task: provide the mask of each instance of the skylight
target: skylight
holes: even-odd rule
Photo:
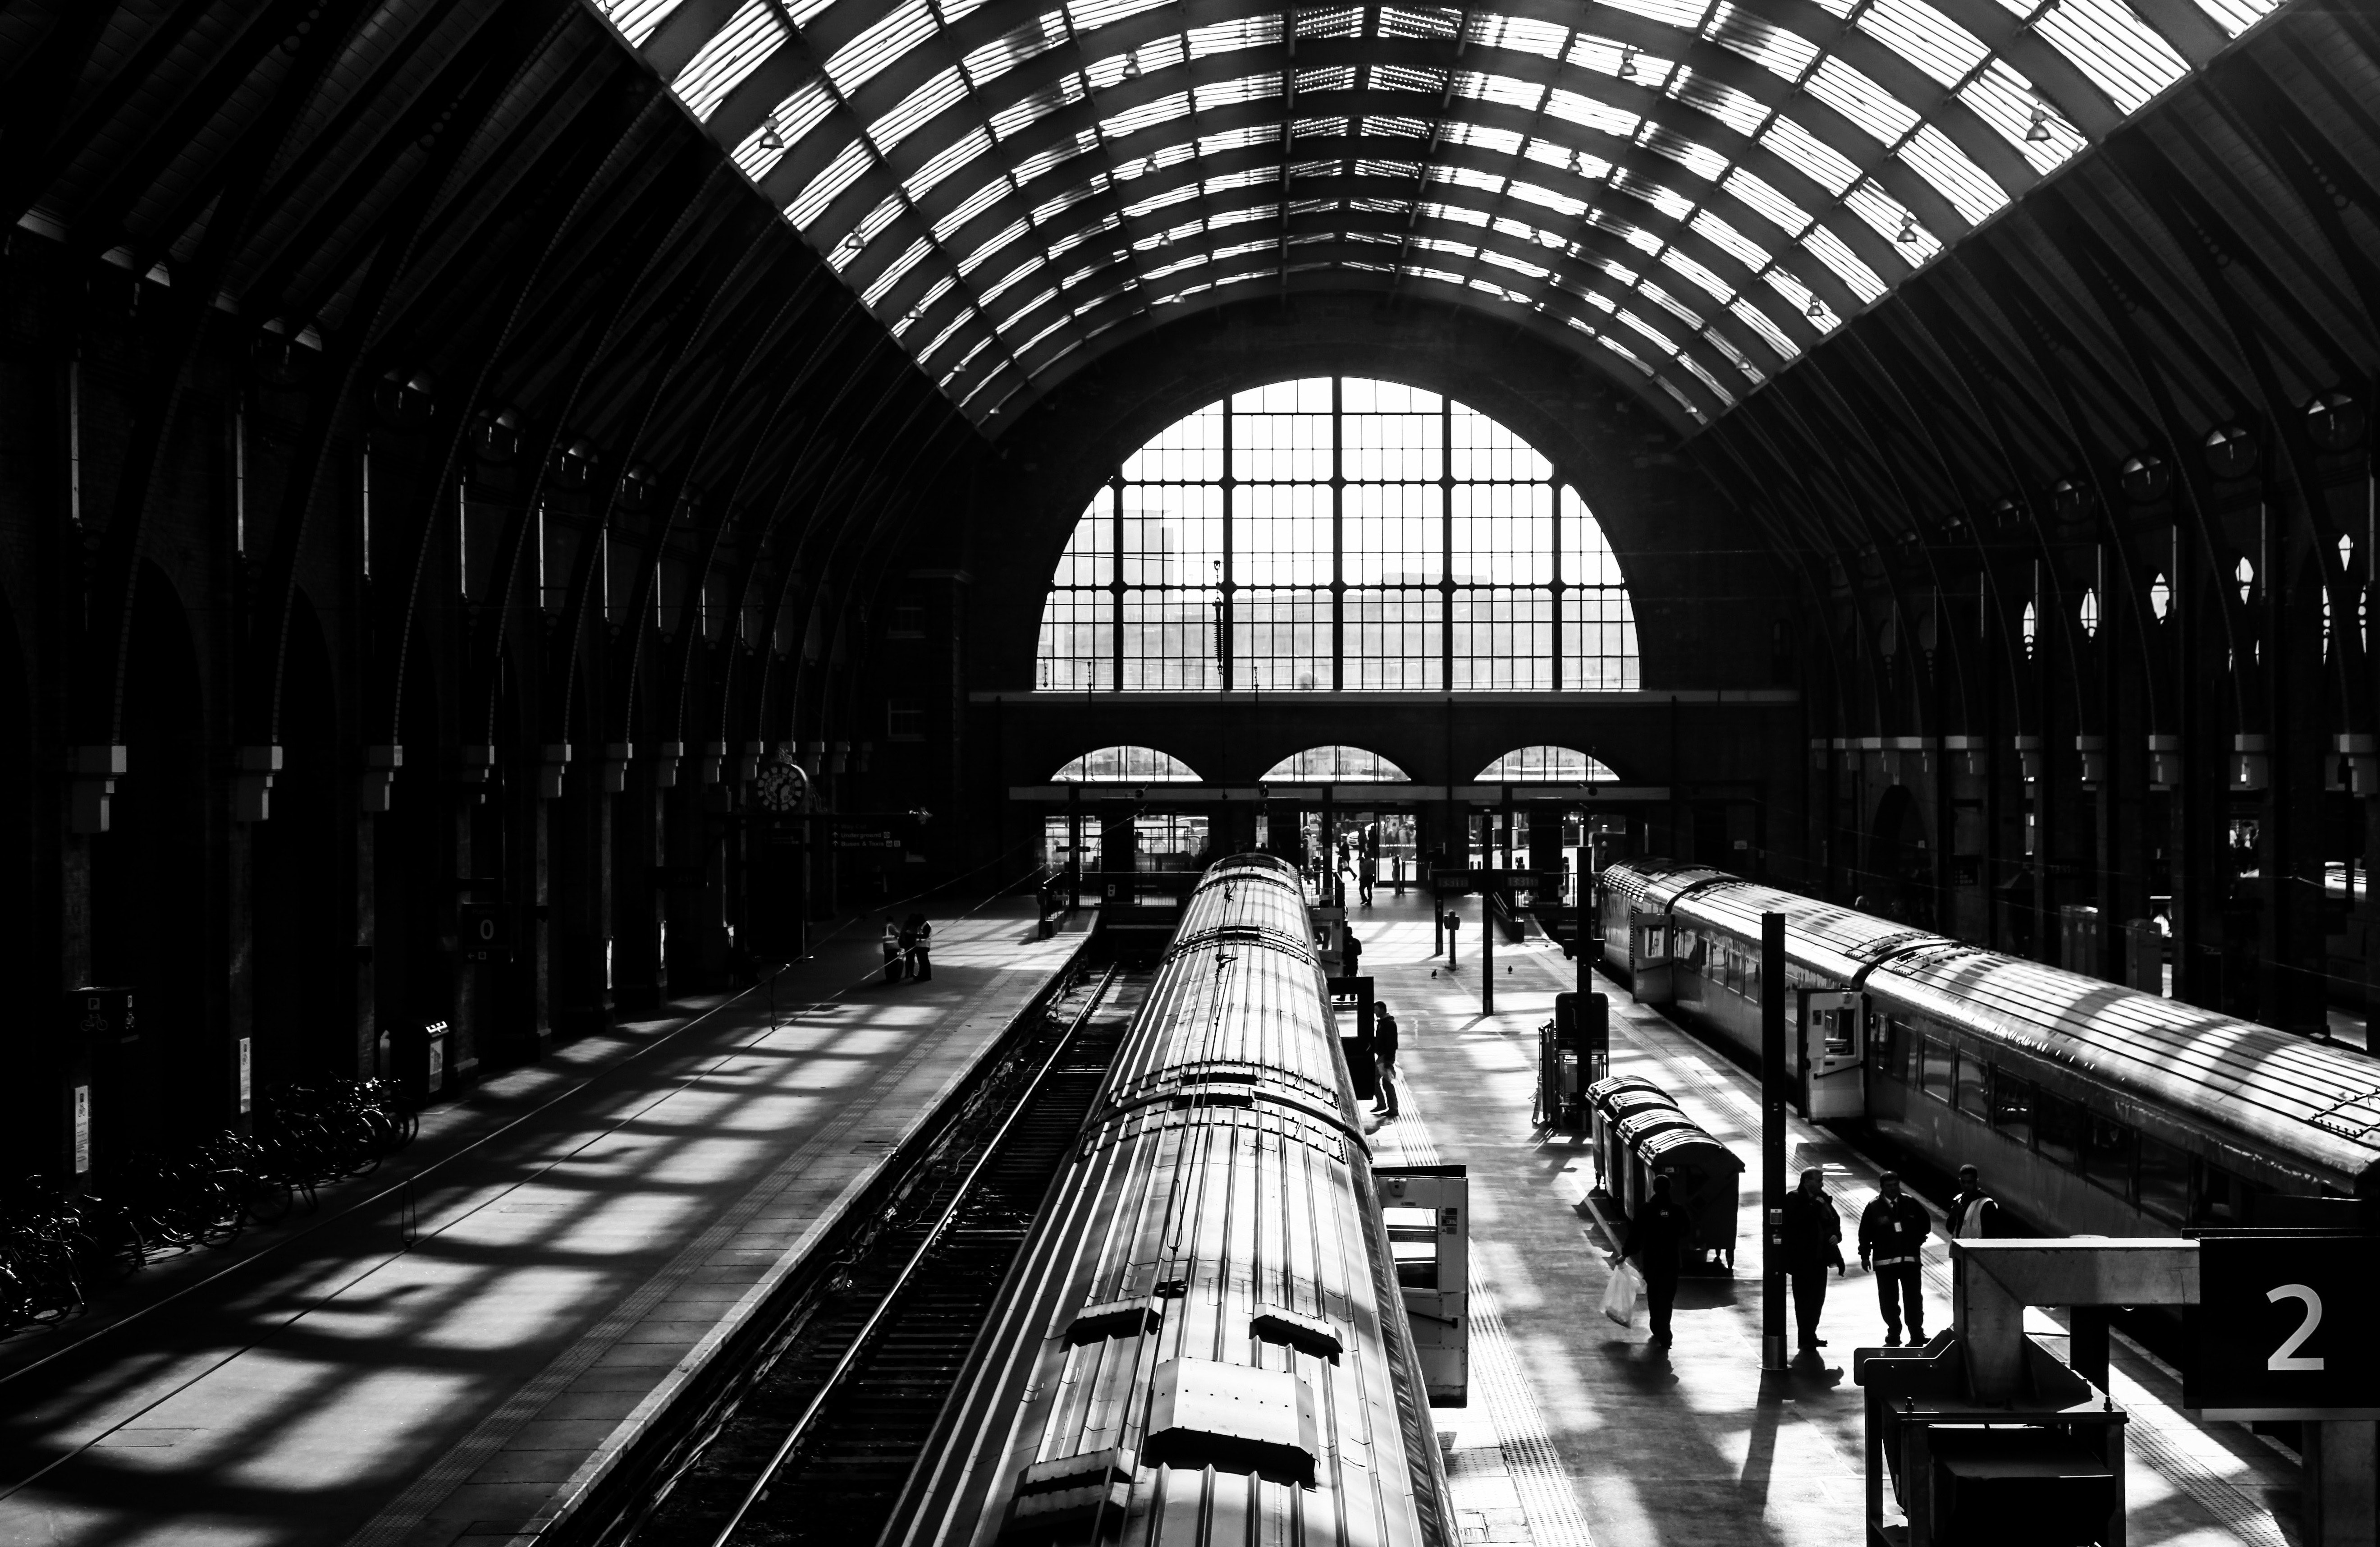
[[[1709,420],[2192,71],[2175,40],[2126,0],[1818,0],[1841,26],[1791,30],[1730,0],[1590,0],[1569,11],[1523,17],[1483,8],[1372,3],[1285,12],[1222,0],[1186,18],[1161,0],[1046,0],[1036,9],[958,0],[588,0],[665,73],[672,91],[954,400],[980,421],[1031,399],[1087,339],[1155,322],[1159,308],[1269,274],[1284,288],[1332,271],[1363,285],[1458,297],[1596,351],[1682,425]],[[2235,37],[2272,12],[2276,0],[2173,0]],[[2001,56],[2022,38],[2062,61],[2046,85]],[[1282,18],[1293,14],[1299,39],[1331,40],[1319,58],[1287,52]]]

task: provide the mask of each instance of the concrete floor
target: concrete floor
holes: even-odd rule
[[[1027,899],[1003,899],[938,923],[933,981],[887,988],[872,928],[853,928],[783,975],[773,993],[676,1006],[682,1013],[567,1047],[545,1063],[488,1082],[467,1104],[433,1109],[409,1163],[448,1156],[418,1183],[273,1250],[247,1269],[53,1362],[0,1383],[0,1544],[438,1544],[508,1541],[587,1486],[687,1371],[863,1188],[895,1147],[1084,944],[1081,932],[1038,940]]]
[[[1872,1281],[1856,1270],[1832,1285],[1822,1323],[1827,1363],[1765,1379],[1757,1369],[1761,1312],[1756,1082],[1606,981],[1613,1007],[1612,1073],[1642,1073],[1661,1082],[1693,1117],[1752,1163],[1738,1224],[1737,1277],[1687,1281],[1678,1302],[1675,1347],[1665,1355],[1648,1346],[1643,1313],[1625,1330],[1600,1315],[1607,1246],[1585,1205],[1594,1176],[1584,1149],[1539,1140],[1529,1123],[1537,1026],[1550,1017],[1552,993],[1574,986],[1574,965],[1546,944],[1498,950],[1496,1017],[1479,1016],[1477,929],[1465,928],[1455,971],[1434,960],[1427,904],[1379,890],[1374,907],[1351,909],[1378,994],[1396,1007],[1402,1032],[1407,1115],[1375,1133],[1379,1164],[1465,1162],[1472,1180],[1473,1388],[1468,1408],[1439,1412],[1465,1541],[1556,1544],[1840,1547],[1862,1540],[1862,1392],[1848,1380],[1850,1350],[1882,1339]],[[2239,1425],[2196,1426],[2178,1409],[2179,1379],[2119,1337],[2113,1394],[2130,1411],[2128,1493],[2134,1547],[2295,1543],[2296,1468]],[[1876,1167],[1836,1136],[1796,1121],[1788,1143],[1793,1167],[1822,1163],[1852,1241],[1859,1211],[1875,1196]],[[1949,1325],[1947,1250],[1938,1234],[1928,1250],[1928,1330]],[[2038,1334],[2055,1338],[2059,1327],[2036,1312]]]

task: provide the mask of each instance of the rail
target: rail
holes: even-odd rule
[[[742,1498],[712,1538],[713,1547],[726,1547],[768,1491],[778,1473],[804,1442],[830,1401],[887,1325],[906,1289],[971,1200],[979,1179],[1038,1100],[1054,1070],[1060,1066],[1115,982],[1121,968],[1111,965],[995,1130],[961,1177],[949,1200],[886,1287],[873,1309],[755,1476]]]

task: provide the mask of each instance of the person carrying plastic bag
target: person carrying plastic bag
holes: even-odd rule
[[[1642,1286],[1641,1276],[1633,1265],[1623,1261],[1609,1274],[1602,1304],[1603,1314],[1622,1327],[1630,1325]]]

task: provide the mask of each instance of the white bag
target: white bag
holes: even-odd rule
[[[1603,1300],[1603,1313],[1622,1327],[1629,1325],[1643,1285],[1641,1274],[1632,1262],[1624,1262],[1609,1276]]]

